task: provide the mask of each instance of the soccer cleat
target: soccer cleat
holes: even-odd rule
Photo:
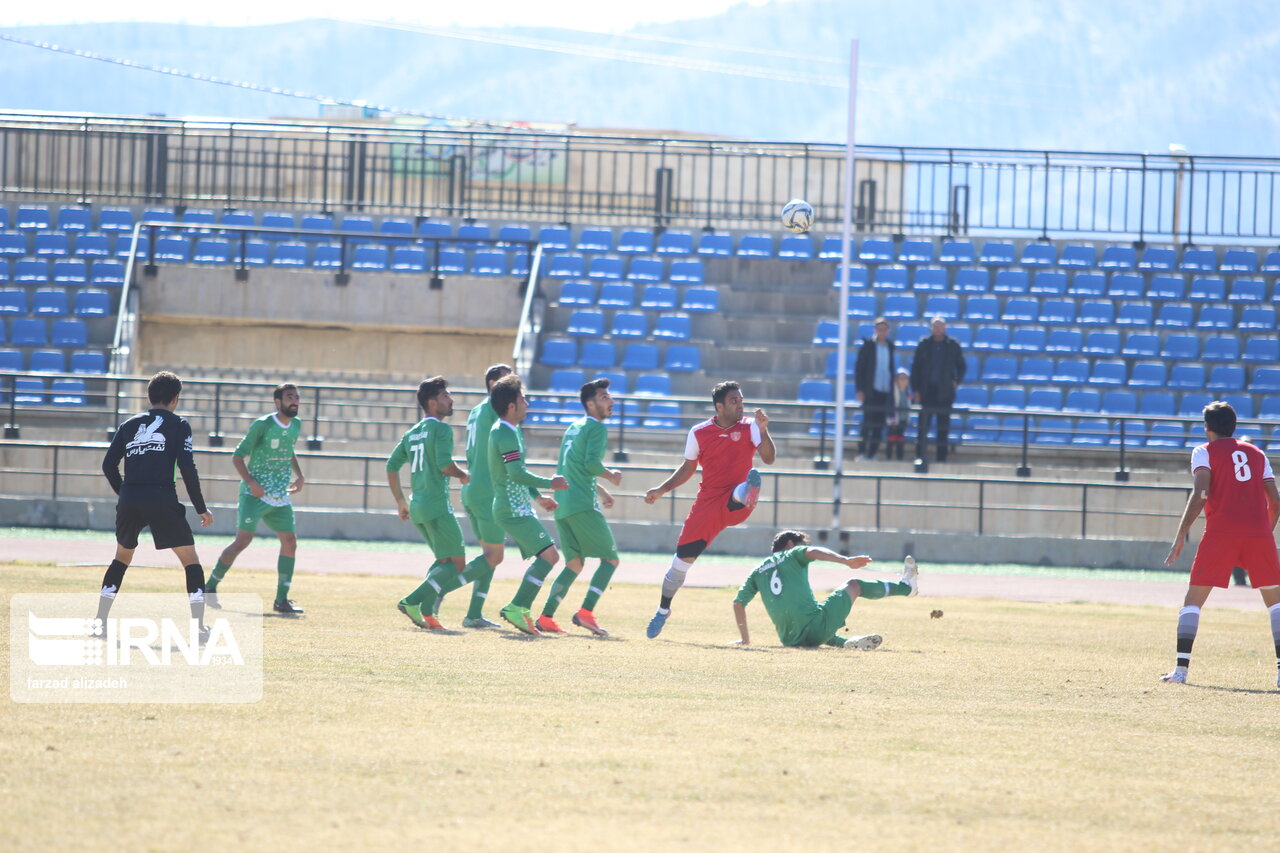
[[[201,625],[198,630],[198,641],[200,646],[203,646],[207,644],[211,636],[211,629],[207,626]]]
[[[869,635],[855,636],[847,638],[844,648],[863,651],[870,651],[876,649],[882,644],[883,640],[882,636],[874,634]]]
[[[646,636],[650,639],[656,638],[662,631],[670,612],[664,613],[660,610],[656,611],[646,629]]]
[[[599,625],[591,611],[586,609],[581,609],[572,616],[572,623],[577,626],[585,629],[597,636],[604,637],[608,637],[608,632]]]
[[[539,633],[530,616],[528,609],[510,604],[500,609],[499,616],[513,626],[516,630],[529,635],[538,635]]]
[[[293,601],[288,599],[278,600],[273,603],[273,608],[274,612],[284,615],[293,616],[298,616],[303,615],[305,611],[301,607],[296,607]]]
[[[443,631],[447,630],[434,616],[427,614],[422,614],[422,619],[424,623],[424,627],[432,631]]]
[[[1187,681],[1187,671],[1176,669],[1161,676],[1161,682],[1185,684]],[[1280,686],[1280,679],[1278,679],[1278,686]]]
[[[565,634],[567,633],[556,623],[552,617],[545,615],[541,615],[536,621],[535,626],[541,633],[548,634]]]
[[[464,618],[461,625],[466,628],[477,629],[482,629],[500,627],[498,624],[482,616]]]
[[[900,582],[908,584],[911,589],[910,596],[914,596],[918,594],[918,568],[916,562],[912,556],[908,555],[904,560],[903,570],[900,578]]]
[[[762,483],[762,477],[757,469],[753,468],[749,470],[746,481],[747,484],[746,499],[745,503],[748,508],[754,508],[757,504]]]
[[[214,609],[223,609],[218,599],[218,594],[215,592],[206,591],[204,595],[204,601],[207,606]]]
[[[411,620],[416,627],[425,628],[429,628],[428,624],[424,620],[420,606],[411,604],[402,601],[397,604],[398,610]]]

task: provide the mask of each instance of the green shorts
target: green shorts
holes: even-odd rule
[[[599,510],[587,509],[556,520],[560,542],[566,561],[582,558],[599,558],[616,564],[619,560],[614,538],[606,519]]]
[[[500,528],[512,538],[520,549],[523,558],[527,559],[539,553],[546,548],[555,544],[542,522],[535,516],[517,516],[499,520]]]
[[[819,609],[811,618],[798,641],[786,645],[806,647],[818,647],[834,636],[845,625],[853,604],[853,600],[844,588],[831,594],[819,605]]]
[[[503,529],[494,519],[492,511],[492,501],[483,507],[475,507],[464,502],[463,506],[469,520],[472,531],[479,542],[489,544],[505,544],[506,535]]]
[[[292,505],[273,506],[254,496],[242,492],[239,496],[237,515],[237,529],[252,533],[256,531],[259,521],[264,522],[271,531],[278,533],[295,533],[295,519]]]
[[[425,517],[418,503],[410,502],[410,519],[417,528],[437,559],[465,556],[462,530],[456,518],[451,511],[429,518]]]

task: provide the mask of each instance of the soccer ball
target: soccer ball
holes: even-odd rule
[[[807,202],[799,198],[790,200],[782,209],[781,214],[782,225],[788,230],[795,233],[803,233],[809,230],[812,224],[814,216],[813,207]]]

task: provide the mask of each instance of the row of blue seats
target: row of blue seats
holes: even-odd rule
[[[113,260],[97,260],[90,262],[82,260],[69,260],[50,262],[43,259],[26,258],[14,261],[11,275],[9,262],[0,258],[0,283],[40,285],[50,283],[76,286],[88,284],[103,287],[123,286],[126,269],[124,264]]]
[[[629,395],[643,397],[669,397],[672,393],[672,383],[670,375],[663,373],[644,373],[636,376],[633,383],[626,372],[605,370],[590,370],[592,378],[603,377],[610,379],[610,390],[615,395]],[[570,368],[553,370],[547,390],[552,392],[569,394],[578,392],[585,381],[588,371]]]
[[[8,383],[0,383],[0,404],[10,405],[10,390],[13,390],[13,403],[18,406],[37,407],[49,404],[62,407],[81,407],[86,405],[85,384],[83,380],[67,379],[54,379],[48,387],[44,379],[39,377],[18,377],[14,382],[12,389]]]
[[[63,317],[71,313],[81,317],[104,316],[111,312],[111,297],[106,291],[87,289],[76,290],[73,301],[66,288],[40,288],[35,290],[30,301],[26,290],[21,288],[0,288],[0,316],[23,316],[29,314],[50,318]]]
[[[60,350],[36,350],[24,361],[22,352],[14,349],[0,349],[0,372],[66,373],[96,375],[106,374],[107,362],[104,353],[99,351],[74,351],[70,353],[69,364],[67,352]]]
[[[570,336],[586,338],[597,338],[607,334],[614,338],[645,338],[649,337],[674,341],[685,341],[691,337],[692,328],[690,315],[682,313],[667,313],[658,315],[654,324],[650,324],[650,316],[642,312],[626,311],[617,311],[606,328],[606,320],[603,311],[588,309],[574,311],[564,331]]]
[[[562,287],[558,301],[561,306],[594,306],[604,309],[629,309],[637,306],[646,310],[674,310],[678,308],[687,312],[715,312],[719,310],[719,291],[714,288],[692,287],[681,292],[673,286],[654,284],[647,285],[637,294],[637,286],[629,282],[613,282],[602,285],[597,295],[595,283],[568,281]]]
[[[1236,306],[1230,303],[1164,303],[1158,307],[1146,301],[1116,302],[1105,300],[1087,300],[1079,303],[1070,299],[1019,297],[969,296],[961,307],[957,297],[925,301],[923,307],[913,295],[902,294],[888,297],[878,303],[856,304],[848,316],[858,318],[882,316],[892,320],[930,319],[936,316],[979,323],[1000,321],[1005,323],[1095,326],[1123,326],[1181,328],[1234,328],[1269,332],[1276,328],[1276,310],[1270,306],[1242,306],[1237,316]]]
[[[1180,274],[1157,274],[1149,277],[1129,272],[1079,272],[1072,275],[1059,271],[1038,271],[1033,274],[1019,270],[999,270],[994,274],[984,269],[964,268],[955,270],[953,278],[944,268],[924,267],[913,270],[895,265],[871,272],[867,267],[850,267],[850,291],[878,291],[903,292],[911,290],[937,293],[988,294],[1029,294],[1083,298],[1108,297],[1119,299],[1147,298],[1157,300],[1182,299],[1188,298],[1205,301],[1259,302],[1267,300],[1268,284],[1260,278],[1237,278],[1229,284],[1219,276],[1184,276]],[[833,279],[833,288],[841,287],[839,268]],[[1270,288],[1272,301],[1280,291],[1278,285]]]
[[[649,429],[674,430],[682,428],[681,408],[679,403],[653,400],[645,404],[643,415],[638,414],[639,404],[627,405],[625,400],[618,409],[608,423],[620,421],[628,428],[642,427]],[[566,426],[581,417],[581,407],[575,402],[535,397],[529,399],[529,409],[526,423],[549,426]],[[574,388],[573,393],[577,393],[578,388]]]
[[[600,370],[610,370],[617,367],[627,371],[657,371],[660,366],[668,372],[694,372],[701,369],[701,349],[695,345],[671,345],[661,354],[657,345],[639,342],[626,343],[619,361],[618,346],[611,341],[584,340],[579,351],[577,340],[547,337],[543,342],[538,362],[554,368],[571,368],[576,367]]]
[[[85,321],[78,319],[61,319],[50,322],[40,317],[15,317],[7,323],[9,330],[6,336],[4,332],[6,323],[0,319],[0,344],[7,343],[16,347],[42,347],[48,345],[67,347],[85,347],[88,341],[88,330]]]
[[[628,264],[624,258],[610,255],[595,256],[589,260],[584,256],[575,254],[562,254],[553,256],[545,274],[551,279],[585,279],[595,281],[618,281],[625,280],[635,283],[652,283],[667,281],[676,284],[701,284],[706,276],[702,260],[671,261],[669,269],[661,258],[639,257],[632,258]]]

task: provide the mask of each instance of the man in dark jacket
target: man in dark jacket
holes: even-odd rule
[[[859,454],[866,459],[874,458],[883,434],[891,397],[893,377],[896,369],[895,345],[890,336],[890,323],[881,316],[874,321],[874,338],[865,338],[860,347],[855,365],[855,378],[856,398],[863,408],[863,420],[859,445]]]
[[[917,458],[924,460],[928,432],[931,419],[936,417],[937,429],[937,462],[946,462],[949,446],[950,413],[955,399],[957,386],[964,380],[967,365],[959,343],[946,334],[946,323],[942,317],[934,317],[931,326],[931,335],[922,339],[918,345],[911,368],[911,382],[914,400],[922,405],[918,427]]]

